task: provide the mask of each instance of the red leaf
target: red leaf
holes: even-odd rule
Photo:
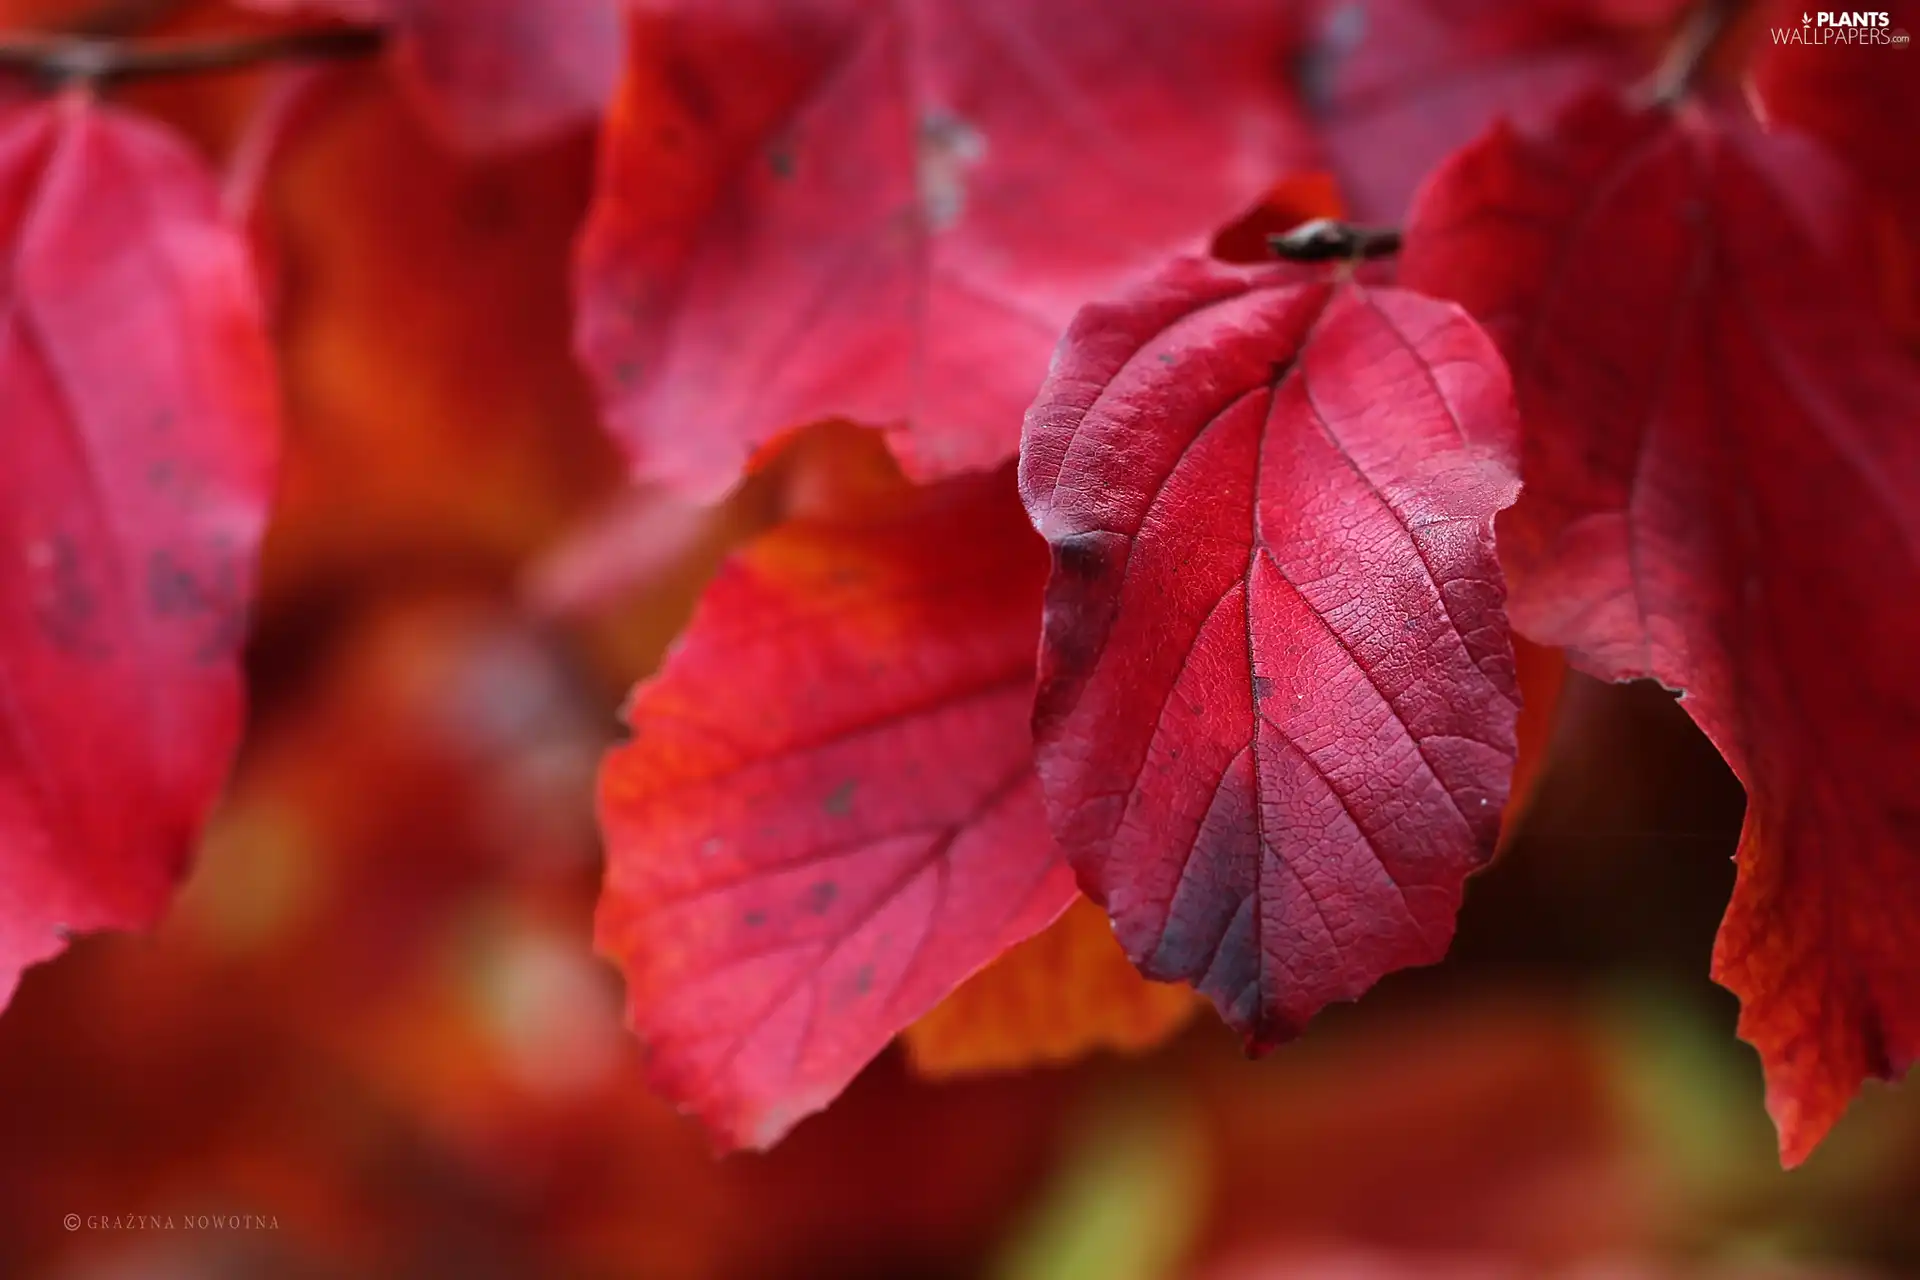
[[[1752,69],[1752,85],[1769,119],[1804,129],[1824,141],[1864,182],[1905,235],[1906,296],[1895,301],[1897,307],[1911,308],[1920,303],[1920,164],[1915,161],[1911,122],[1920,119],[1920,76],[1912,64],[1912,50],[1886,44],[1779,44],[1770,39],[1761,49]],[[1889,33],[1904,29],[1910,38],[1920,33],[1920,3],[1891,5]],[[1781,30],[1797,30],[1802,9],[1780,6],[1774,15]]]
[[[212,179],[176,139],[132,117],[74,99],[0,109],[0,401],[5,407],[5,466],[0,468],[0,947],[0,1003],[26,966],[57,953],[71,932],[147,926],[161,914],[227,770],[240,725],[241,693],[237,665],[276,442],[274,387],[254,281],[242,237],[220,215]]]
[[[1009,474],[995,473],[913,493],[898,508],[855,523],[793,522],[756,541],[720,575],[661,675],[637,689],[628,714],[635,741],[611,754],[603,769],[600,806],[610,863],[598,921],[599,947],[627,972],[632,1025],[648,1045],[654,1087],[700,1115],[725,1147],[765,1147],[834,1097],[891,1038],[1001,951],[1044,927],[1074,899],[1074,884],[1047,832],[1033,772],[1029,717],[1043,553],[1018,507]]]
[[[1438,960],[1449,941],[1464,879],[1491,855],[1514,761],[1515,678],[1492,542],[1492,516],[1517,489],[1507,458],[1517,437],[1504,370],[1491,344],[1458,309],[1405,292],[1326,283],[1288,269],[1245,271],[1185,260],[1119,303],[1087,307],[1071,328],[1025,430],[1020,481],[1030,514],[1053,547],[1036,718],[1040,771],[1054,827],[1088,892],[1109,909],[1125,949],[1149,978],[1192,980],[1258,1048],[1291,1036],[1326,1002],[1355,998],[1390,969]]]
[[[324,12],[348,21],[393,24],[400,36],[395,53],[401,77],[429,121],[450,141],[466,150],[483,151],[524,146],[594,121],[603,111],[618,76],[621,0],[240,0],[247,7],[271,13]]]
[[[1750,797],[1735,894],[1716,949],[1715,977],[1743,998],[1742,1035],[1761,1050],[1785,1161],[1799,1162],[1834,1122],[1864,1075],[1898,1075],[1920,1052],[1920,792],[1920,701],[1909,671],[1920,641],[1920,372],[1876,324],[1860,203],[1832,162],[1801,138],[1763,136],[1741,121],[1705,108],[1639,113],[1596,95],[1541,132],[1500,131],[1455,159],[1428,189],[1409,233],[1403,279],[1459,299],[1487,322],[1512,360],[1526,432],[1523,499],[1501,526],[1516,626],[1604,678],[1652,677],[1688,693],[1684,704],[1745,783]]]
[[[1173,6],[1158,0],[938,0],[906,6],[878,0],[665,0],[639,10],[626,79],[609,124],[598,203],[581,249],[579,347],[598,380],[611,425],[643,473],[708,495],[731,482],[755,447],[808,422],[839,416],[903,432],[894,440],[910,471],[923,478],[997,464],[1015,452],[1019,419],[1041,379],[1053,344],[1081,301],[1150,270],[1171,253],[1199,249],[1307,152],[1281,72],[1292,29],[1286,6],[1266,0],[1216,0]]]
[[[1396,222],[1402,218],[1420,181],[1448,154],[1477,135],[1496,117],[1550,112],[1593,84],[1623,84],[1651,70],[1658,50],[1658,33],[1684,6],[1681,0],[1323,0],[1306,68],[1307,102],[1322,121],[1328,161],[1338,170],[1347,203],[1361,221]]]

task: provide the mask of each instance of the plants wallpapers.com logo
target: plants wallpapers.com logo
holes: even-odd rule
[[[1770,33],[1775,44],[1882,45],[1905,48],[1910,42],[1906,30],[1890,27],[1890,13],[1883,11],[1821,11],[1803,13],[1800,27],[1773,27]]]

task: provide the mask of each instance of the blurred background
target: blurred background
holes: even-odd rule
[[[1303,1041],[1254,1064],[1208,1013],[1158,1050],[1024,1072],[927,1081],[895,1050],[770,1155],[714,1158],[701,1131],[643,1091],[615,973],[589,951],[599,860],[591,808],[593,771],[627,689],[656,663],[721,555],[831,482],[844,437],[807,436],[715,512],[625,490],[568,352],[567,252],[591,184],[592,138],[573,137],[500,162],[460,162],[427,135],[375,67],[334,72],[239,199],[260,222],[289,410],[287,462],[252,651],[250,739],[186,890],[156,935],[88,937],[28,976],[0,1023],[0,1276],[21,1277],[583,1276],[1049,1280],[1920,1275],[1920,1091],[1870,1087],[1831,1139],[1794,1174],[1779,1171],[1754,1054],[1734,1037],[1734,1002],[1706,979],[1711,942],[1731,886],[1742,794],[1708,745],[1661,690],[1566,680],[1530,810],[1494,869],[1474,881],[1449,962],[1389,979],[1359,1006],[1330,1009]],[[221,158],[245,151],[241,106],[285,86],[231,74],[132,92]],[[255,1229],[65,1229],[65,1217],[254,1215]],[[57,20],[60,3],[4,4],[9,26]],[[200,4],[179,22],[244,26],[238,15]]]

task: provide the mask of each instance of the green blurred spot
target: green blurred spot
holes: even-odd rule
[[[1167,1094],[1131,1091],[1099,1098],[1056,1179],[1024,1229],[1014,1236],[991,1273],[995,1280],[1165,1280],[1174,1275],[1192,1248],[1207,1198],[1205,1149],[1197,1115]]]

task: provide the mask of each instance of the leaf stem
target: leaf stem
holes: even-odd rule
[[[1669,46],[1661,63],[1642,88],[1644,98],[1650,105],[1673,106],[1690,92],[1709,56],[1718,45],[1733,20],[1745,6],[1745,0],[1701,0],[1691,10]]]
[[[1278,258],[1295,263],[1356,262],[1389,256],[1399,251],[1402,237],[1399,228],[1361,226],[1324,218],[1306,222],[1284,233],[1267,237],[1269,249]]]
[[[24,73],[53,88],[77,83],[98,85],[126,80],[233,70],[271,62],[297,60],[358,58],[376,53],[384,44],[385,32],[379,28],[342,27],[227,38],[135,41],[81,36],[28,36],[0,39],[0,72]]]

